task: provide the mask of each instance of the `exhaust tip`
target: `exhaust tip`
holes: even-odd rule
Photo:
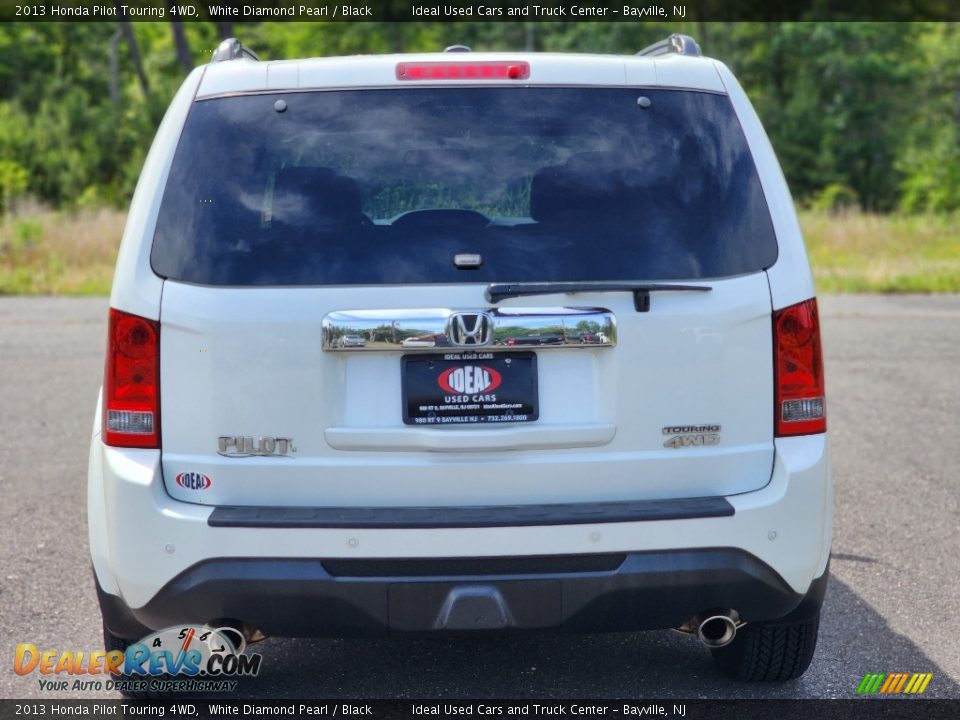
[[[728,615],[713,615],[703,619],[697,628],[697,637],[706,647],[717,648],[730,644],[735,638],[738,626],[734,618]]]
[[[206,623],[208,626],[227,630],[235,633],[238,641],[236,645],[239,652],[243,652],[247,645],[264,641],[269,638],[258,628],[235,618],[220,618]]]

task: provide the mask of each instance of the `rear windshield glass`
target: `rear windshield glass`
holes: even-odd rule
[[[190,112],[164,192],[152,253],[152,267],[160,276],[197,283],[221,285],[313,285],[545,281],[691,279],[743,274],[771,266],[777,257],[776,239],[753,161],[727,96],[692,91],[612,88],[455,87],[255,94],[197,101]]]

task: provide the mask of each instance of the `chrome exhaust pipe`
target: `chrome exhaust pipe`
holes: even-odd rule
[[[719,614],[704,618],[697,627],[696,636],[706,646],[710,648],[718,648],[730,644],[735,638],[738,626],[737,622],[731,615]]]

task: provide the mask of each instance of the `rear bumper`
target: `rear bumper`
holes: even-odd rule
[[[331,517],[308,510],[266,514],[255,508],[228,511],[172,499],[164,490],[158,451],[109,448],[93,438],[88,499],[91,556],[107,604],[129,614],[132,622],[153,628],[174,622],[248,616],[272,634],[345,634],[347,627],[360,634],[434,625],[439,611],[431,598],[450,595],[450,582],[493,586],[511,611],[515,627],[623,628],[670,627],[709,607],[735,608],[748,620],[768,619],[789,612],[826,571],[831,541],[832,492],[825,435],[778,439],[770,484],[760,490],[721,498],[725,512],[681,503],[610,504],[611,516],[563,518],[547,512],[547,524],[523,524],[515,508],[500,508],[510,518],[487,518],[477,527],[473,510],[456,524],[440,527],[432,518],[370,514],[374,518]],[[579,569],[553,563],[553,557],[583,558],[624,556],[614,567]],[[429,608],[424,619],[392,623],[390,614],[407,602]],[[543,618],[530,621],[520,608],[529,601],[511,600],[517,592],[544,605]],[[476,558],[491,564],[475,576],[462,569]],[[410,564],[446,564],[444,571],[410,571]],[[352,563],[381,564],[376,571],[343,570]],[[532,559],[519,575],[513,564],[519,556]],[[480,605],[501,602],[493,594]]]
[[[139,637],[152,630],[185,623],[201,624],[226,619],[244,621],[272,636],[354,637],[409,632],[554,629],[574,631],[641,630],[677,627],[693,615],[716,608],[734,608],[746,622],[808,616],[820,610],[828,573],[814,580],[805,594],[796,593],[777,573],[759,559],[736,549],[717,548],[691,551],[489,559],[392,561],[296,559],[216,559],[193,565],[164,586],[145,606],[131,610],[121,599],[98,588],[105,624],[116,636]]]

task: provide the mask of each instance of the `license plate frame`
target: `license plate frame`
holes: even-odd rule
[[[539,399],[537,355],[530,351],[513,352],[457,352],[405,355],[401,358],[402,416],[405,425],[438,427],[491,425],[533,422],[539,420]]]

